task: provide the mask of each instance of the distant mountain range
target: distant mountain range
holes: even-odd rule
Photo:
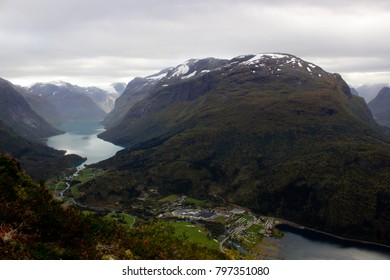
[[[41,138],[45,138],[51,136],[62,133],[62,132],[54,128],[45,120],[34,111],[33,111],[20,92],[16,89],[14,85],[4,79],[0,79],[0,120],[13,129],[17,133],[23,137],[36,140]]]
[[[0,79],[0,153],[9,154],[21,161],[21,165],[28,174],[38,180],[44,180],[50,177],[59,175],[68,168],[81,163],[84,159],[76,155],[70,155],[64,156],[65,152],[56,150],[48,147],[40,142],[44,138],[62,133],[62,132],[54,128],[33,111],[20,92],[16,90],[17,87],[6,80]]]
[[[105,91],[105,90],[95,87],[81,87],[60,81],[61,82],[45,83],[40,83],[34,84],[31,88],[27,89],[29,93],[39,97],[52,104],[52,106],[60,114],[51,119],[57,120],[59,117],[62,122],[76,121],[85,120],[102,120],[112,109],[116,99],[119,94]],[[48,115],[46,112],[38,107],[35,108],[44,115]]]
[[[92,120],[100,120],[107,114],[103,109],[110,111],[118,94],[113,89],[109,92],[94,87],[83,88],[62,82],[55,84],[37,84],[30,88],[25,88],[14,85],[8,81],[0,78],[0,152],[9,154],[21,161],[22,166],[34,179],[43,180],[61,174],[65,169],[81,163],[84,159],[76,155],[64,155],[65,151],[58,151],[48,147],[42,143],[45,138],[59,134],[64,133],[53,127],[67,121],[74,121],[87,119]],[[121,84],[116,84],[117,89],[121,91]]]
[[[128,193],[135,189],[157,189],[161,195],[176,193],[185,194],[199,198],[213,199],[217,196],[239,205],[243,205],[260,213],[279,216],[309,226],[344,236],[390,244],[389,198],[390,164],[390,139],[387,135],[388,130],[375,122],[363,98],[352,94],[349,87],[338,74],[328,73],[320,67],[292,55],[272,53],[268,54],[246,55],[227,60],[210,58],[193,60],[144,78],[137,78],[130,82],[113,110],[104,121],[108,130],[99,136],[128,148],[114,157],[95,165],[108,171],[81,187],[80,202],[95,205],[119,205],[126,208]],[[108,197],[106,186],[113,181],[119,187]]]
[[[368,103],[376,97],[376,96],[383,87],[387,87],[390,85],[387,83],[377,83],[375,84],[365,84],[355,88],[354,89],[358,94],[360,96],[364,98],[367,103]]]
[[[386,126],[390,128],[390,87],[383,87],[375,98],[368,103],[368,105],[370,109],[373,114],[374,119],[380,124]]]

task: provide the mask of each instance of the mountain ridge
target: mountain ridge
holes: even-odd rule
[[[390,128],[390,87],[383,87],[379,92],[375,98],[368,103],[368,106],[373,114],[374,117],[376,121],[380,124]]]
[[[16,133],[8,126],[0,120],[0,154],[7,154],[19,160],[22,167],[31,177],[38,181],[45,180],[58,176],[60,176],[70,168],[82,163],[85,159],[84,159],[77,155],[65,155],[65,151],[59,151],[36,142],[27,140]]]
[[[375,122],[363,98],[352,95],[349,87],[340,75],[326,72],[321,67],[291,55],[283,54],[261,54],[236,57],[211,70],[192,74],[191,65],[180,65],[162,73],[152,83],[148,83],[149,89],[141,93],[142,99],[131,104],[121,121],[99,136],[127,148],[115,156],[93,166],[105,169],[106,173],[81,187],[83,203],[128,207],[127,192],[135,188],[144,190],[155,189],[162,195],[175,194],[184,194],[201,199],[212,199],[216,195],[238,205],[244,205],[252,210],[263,214],[276,215],[295,222],[342,236],[390,244],[390,238],[388,214],[390,210],[384,199],[390,195],[388,184],[390,177],[390,141],[385,129]],[[115,178],[116,185],[122,186],[115,190],[115,196],[105,197],[102,186]]]
[[[218,66],[207,70],[203,69],[194,75],[191,74],[198,71],[193,69],[197,66],[197,62],[202,62],[205,60],[189,60],[189,64],[182,64],[176,67],[167,69],[150,76],[143,78],[137,78],[130,82],[128,86],[131,91],[125,92],[117,102],[118,103],[128,95],[130,100],[125,100],[120,104],[116,104],[127,108],[128,110],[121,109],[123,115],[112,125],[107,127],[107,131],[98,136],[104,139],[122,145],[127,145],[124,135],[128,135],[131,125],[127,125],[134,123],[149,111],[158,111],[163,109],[167,105],[180,101],[187,101],[198,97],[212,90],[211,87],[215,84],[220,82],[224,79],[235,79],[234,86],[239,89],[240,85],[247,81],[241,81],[240,72],[245,71],[249,72],[254,77],[247,77],[244,79],[250,79],[254,85],[259,84],[264,84],[273,81],[299,87],[310,86],[311,77],[320,86],[326,87],[330,82],[332,87],[341,87],[347,98],[353,98],[348,86],[339,75],[326,73],[322,68],[291,55],[281,54],[261,54],[256,55],[239,56],[230,60],[220,60],[212,59],[220,62]],[[285,75],[281,69],[285,67],[289,71],[296,72],[291,76]],[[141,87],[133,87],[133,84],[137,84],[141,83]],[[149,77],[156,77],[160,77],[151,81]],[[168,100],[170,96],[174,96],[175,100]],[[108,116],[102,123],[107,124]],[[140,97],[131,99],[134,94]],[[141,124],[146,128],[148,124]],[[121,119],[122,126],[118,125]],[[285,81],[280,80],[284,76]],[[365,103],[361,99],[359,103]],[[296,75],[301,76],[298,80]],[[115,107],[112,113],[116,112]],[[196,87],[196,93],[193,92]],[[149,101],[154,98],[153,102]],[[113,128],[116,124],[117,128]]]
[[[60,112],[62,120],[65,122],[83,120],[99,120],[104,118],[106,114],[92,99],[92,98],[79,91],[79,88],[68,83],[63,82],[54,84],[48,83],[49,84],[37,83],[30,88],[31,93],[40,96],[44,98],[56,106],[57,110]]]
[[[35,141],[39,141],[44,138],[56,135],[61,133],[61,131],[53,127],[33,110],[22,95],[13,84],[6,80],[0,78],[0,119],[20,135],[26,138],[32,139]]]

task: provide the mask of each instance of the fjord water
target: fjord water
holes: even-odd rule
[[[278,225],[278,229],[283,232],[285,236],[277,241],[279,249],[277,257],[281,259],[296,260],[390,260],[390,249],[384,247],[373,245],[343,240],[332,237],[305,229],[299,229],[286,225]]]
[[[48,138],[47,143],[48,146],[59,150],[67,150],[66,154],[76,154],[88,158],[82,165],[95,163],[113,156],[118,151],[123,149],[123,147],[117,146],[109,142],[103,140],[97,137],[98,134],[104,131],[103,126],[97,121],[81,121],[79,122],[71,122],[62,124],[57,128],[66,132],[66,133]]]

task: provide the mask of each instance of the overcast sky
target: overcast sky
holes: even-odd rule
[[[123,0],[0,0],[0,76],[16,84],[29,85],[34,82],[45,82],[53,80],[62,80],[81,85],[101,85],[119,81],[128,82],[134,77],[149,75],[169,66],[175,66],[191,58],[215,57],[220,58],[232,58],[239,55],[272,52],[290,53],[316,64],[328,71],[341,73],[345,80],[354,86],[366,83],[390,82],[390,0],[330,0],[324,1],[290,0]]]

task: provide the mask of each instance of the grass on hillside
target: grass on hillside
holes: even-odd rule
[[[245,233],[239,241],[241,241],[238,243],[242,244],[243,248],[244,248],[249,251],[250,251],[258,245],[262,241],[263,237],[259,232],[263,227],[259,225],[255,224],[253,224],[247,229]]]
[[[262,228],[263,230],[263,227],[257,224],[252,224],[248,229],[247,231],[249,232],[258,233]]]
[[[65,182],[57,182],[59,183],[54,183],[48,184],[47,189],[53,191],[57,190],[58,191],[64,190],[67,187]]]
[[[132,226],[135,222],[135,218],[136,219],[134,216],[124,213],[110,213],[105,216],[105,218],[109,219],[113,219],[117,221],[122,224],[124,224],[128,226]]]
[[[78,176],[76,176],[75,175],[74,180],[81,181],[79,182],[84,183],[94,178],[103,174],[104,172],[103,170],[90,168],[85,168],[78,173]]]
[[[199,200],[191,197],[187,197],[186,200],[186,202],[191,204],[195,205],[196,208],[202,208],[209,207],[211,206],[210,202],[209,202],[205,200]]]
[[[79,190],[79,186],[95,178],[104,174],[105,173],[103,170],[99,169],[90,168],[86,168],[84,169],[79,171],[78,175],[72,178],[76,181],[80,183],[71,186],[70,190],[72,194],[72,195],[76,198],[80,197],[85,194]]]
[[[184,235],[189,241],[195,243],[200,244],[208,248],[212,249],[219,250],[219,242],[209,238],[207,235],[208,235],[208,231],[201,226],[200,225],[184,222],[175,222],[170,224],[175,228],[175,236],[180,237]]]
[[[173,195],[169,195],[158,200],[158,202],[162,203],[171,202],[177,199],[178,197],[178,195],[172,194]]]
[[[222,216],[218,216],[212,220],[216,221],[214,222],[218,222],[222,224],[225,224],[227,219],[229,218]]]

